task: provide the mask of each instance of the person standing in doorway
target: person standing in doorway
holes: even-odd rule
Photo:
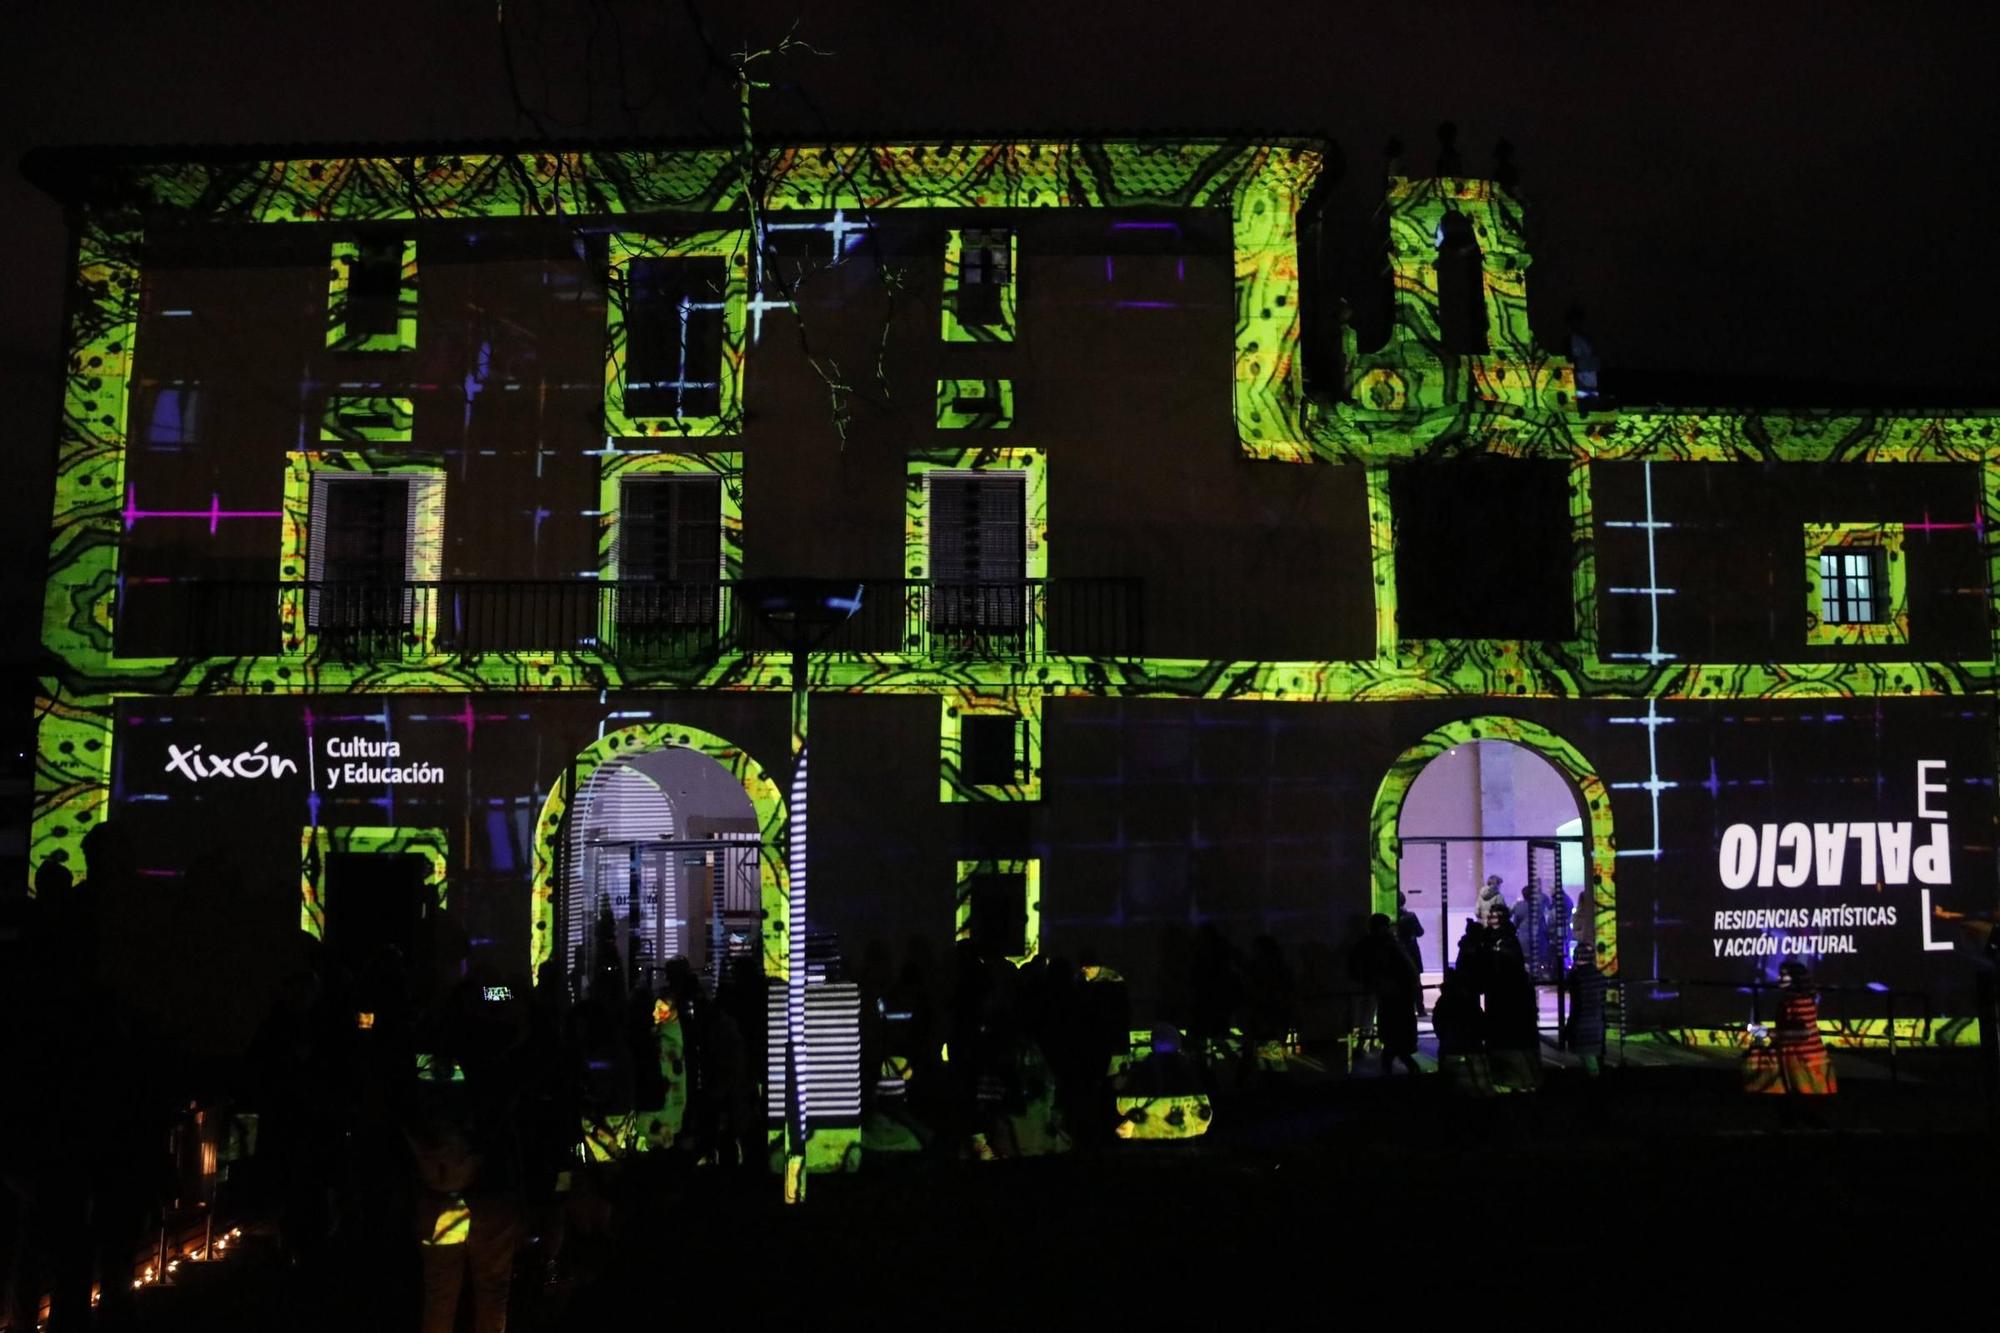
[[[1605,1038],[1605,1008],[1606,980],[1596,965],[1594,940],[1587,936],[1576,941],[1575,962],[1567,974],[1570,1005],[1570,1046],[1585,1074],[1594,1077],[1600,1070]]]
[[[1423,970],[1421,948],[1418,942],[1425,933],[1418,916],[1409,909],[1405,893],[1398,889],[1395,932],[1399,942],[1419,975],[1419,984],[1416,998],[1415,1013],[1420,1016],[1427,1015],[1421,976]]]
[[[1386,1076],[1398,1061],[1412,1074],[1422,1072],[1414,1059],[1417,1047],[1416,1002],[1419,996],[1419,974],[1415,964],[1398,939],[1389,916],[1378,913],[1371,917],[1368,932],[1357,951],[1356,968],[1360,979],[1375,996],[1377,1036],[1381,1044],[1381,1067]]]

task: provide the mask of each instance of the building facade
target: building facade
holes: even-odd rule
[[[1898,998],[1904,1035],[1956,1039],[1972,1009],[1964,916],[1995,908],[1994,618],[2000,415],[1615,409],[1528,329],[1523,209],[1488,181],[1392,179],[1385,198],[1394,316],[1382,347],[1355,348],[1303,246],[1323,145],[1215,140],[892,145],[292,155],[47,154],[30,168],[76,217],[69,373],[50,552],[32,862],[80,862],[94,826],[121,827],[154,898],[127,907],[169,992],[193,957],[251,998],[267,992],[298,929],[373,944],[436,912],[507,973],[622,965],[751,951],[772,978],[812,965],[798,909],[847,956],[966,940],[1014,958],[1097,954],[1128,977],[1142,1013],[1176,1018],[1187,1006],[1192,932],[1273,937],[1322,992],[1344,988],[1335,951],[1403,888],[1442,944],[1489,866],[1575,906],[1573,931],[1655,1024],[1702,1030],[1741,1016],[1741,988],[1799,956],[1828,984]],[[1434,759],[1482,753],[1489,775],[1431,825],[1410,822]],[[779,607],[787,577],[841,581],[853,614],[809,637]],[[1482,793],[1508,764],[1566,810],[1523,824]],[[1889,1003],[1841,1013],[1851,1036],[1881,1035]]]

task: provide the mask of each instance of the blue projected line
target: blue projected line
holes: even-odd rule
[[[1660,643],[1659,620],[1659,597],[1677,593],[1676,589],[1660,587],[1658,576],[1655,531],[1674,527],[1671,523],[1659,521],[1655,516],[1651,475],[1651,462],[1642,464],[1645,496],[1645,518],[1643,522],[1607,521],[1604,527],[1643,529],[1645,533],[1648,569],[1646,583],[1640,587],[1614,587],[1607,590],[1613,594],[1646,596],[1650,612],[1650,644],[1646,653],[1610,652],[1608,658],[1623,660],[1641,660],[1653,665],[1676,659],[1677,655],[1663,651]]]
[[[1659,772],[1657,753],[1658,727],[1674,723],[1676,719],[1660,716],[1655,701],[1649,698],[1644,716],[1617,716],[1606,719],[1610,724],[1641,725],[1647,728],[1649,775],[1645,782],[1620,782],[1608,784],[1613,789],[1647,791],[1650,800],[1652,831],[1652,845],[1647,848],[1620,849],[1614,854],[1619,857],[1644,856],[1657,860],[1662,854],[1660,831],[1659,798],[1662,791],[1679,787],[1678,782],[1663,779]]]
[[[841,264],[850,243],[872,229],[870,221],[849,222],[841,209],[835,209],[829,222],[772,223],[759,220],[751,257],[752,265],[751,294],[747,304],[752,344],[760,343],[763,314],[767,311],[788,311],[793,307],[789,300],[767,298],[764,278],[764,256],[767,234],[781,231],[802,232],[826,232],[832,237],[833,255],[829,267]]]

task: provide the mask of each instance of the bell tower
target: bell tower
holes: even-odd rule
[[[1392,176],[1387,184],[1388,264],[1394,287],[1394,315],[1387,343],[1373,352],[1349,351],[1346,388],[1354,410],[1400,416],[1485,408],[1517,412],[1574,411],[1574,382],[1570,364],[1535,344],[1527,317],[1526,284],[1531,255],[1526,249],[1521,204],[1498,182],[1458,176],[1419,178]]]

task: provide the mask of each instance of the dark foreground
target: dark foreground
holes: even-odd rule
[[[548,1284],[531,1250],[518,1268],[510,1328],[665,1328],[699,1319],[759,1328],[796,1313],[830,1327],[1073,1324],[1220,1311],[1283,1324],[1295,1306],[1388,1301],[1416,1320],[1442,1302],[1518,1288],[1542,1292],[1560,1323],[1592,1316],[1571,1299],[1616,1292],[1644,1307],[1622,1307],[1621,1323],[1662,1302],[1708,1304],[1721,1319],[1808,1295],[1891,1282],[1913,1297],[1933,1274],[1966,1294],[1984,1286],[1985,1262],[1961,1270],[1948,1256],[1992,1247],[1996,1190],[1992,1142],[1970,1052],[1904,1056],[1892,1082],[1881,1059],[1842,1054],[1842,1094],[1812,1108],[1817,1125],[1782,1126],[1776,1099],[1741,1095],[1732,1064],[1683,1056],[1588,1078],[1557,1070],[1541,1093],[1477,1104],[1451,1099],[1435,1078],[1357,1078],[1263,1089],[1219,1104],[1214,1132],[1187,1145],[1123,1145],[1035,1161],[989,1163],[875,1158],[861,1175],[816,1178],[804,1207],[781,1208],[772,1178],[707,1171],[625,1178],[610,1230],[571,1238],[565,1280]],[[147,1329],[414,1329],[418,1297],[415,1251],[399,1237],[352,1237],[317,1271],[286,1270],[265,1225],[249,1218],[241,1254],[143,1297]]]

